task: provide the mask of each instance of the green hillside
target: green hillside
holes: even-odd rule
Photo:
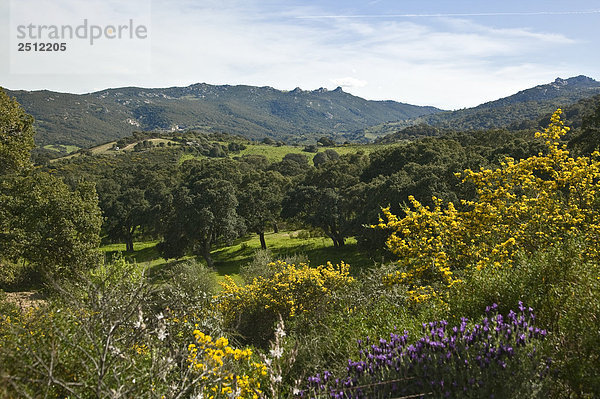
[[[308,142],[325,135],[344,141],[355,138],[352,132],[369,126],[387,121],[412,118],[441,111],[433,107],[422,107],[390,101],[369,101],[344,92],[341,88],[330,91],[323,89],[305,91],[298,88],[291,91],[282,91],[269,87],[237,86],[215,86],[207,84],[195,84],[187,87],[174,87],[162,89],[147,89],[131,87],[105,90],[93,93],[80,95],[45,91],[6,91],[12,96],[36,119],[36,142],[39,146],[52,145],[73,145],[84,148],[130,135],[133,131],[150,130],[179,131],[193,129],[209,132],[222,132],[241,135],[254,139],[269,137],[288,142]]]
[[[600,82],[585,76],[578,76],[567,79],[558,78],[552,83],[537,86],[498,100],[482,104],[476,107],[427,115],[408,120],[388,122],[366,128],[361,132],[367,139],[374,139],[398,132],[409,126],[425,124],[441,129],[468,130],[499,128],[507,128],[514,130],[544,126],[533,123],[550,114],[558,108],[573,104],[580,100],[600,94]],[[413,131],[405,131],[407,138],[411,138]]]

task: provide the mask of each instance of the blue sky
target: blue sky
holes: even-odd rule
[[[15,21],[9,0],[2,0],[0,19],[7,28],[0,37],[0,51],[7,55],[0,66],[0,85],[12,89],[44,89],[80,93],[121,86],[163,87],[204,82],[214,84],[248,84],[288,90],[298,87],[308,90],[341,86],[345,91],[369,99],[397,101],[453,109],[472,106],[508,95],[529,87],[581,74],[600,79],[598,40],[600,36],[600,1],[510,1],[495,2],[473,1],[354,1],[196,0],[131,0],[124,2],[109,0],[15,0],[28,12],[25,18],[39,24],[47,23],[60,4],[63,11],[58,14],[74,23],[86,18],[97,21],[132,18],[149,24],[149,39],[119,47],[108,41],[94,47],[95,55],[85,57],[76,51],[81,43],[70,44],[69,52],[40,58],[42,54],[27,54],[28,69],[14,63],[16,42],[12,39]]]

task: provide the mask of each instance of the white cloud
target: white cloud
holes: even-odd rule
[[[194,83],[267,85],[282,89],[330,87],[343,86],[356,95],[372,99],[391,99],[411,103],[451,108],[476,105],[561,76],[566,77],[580,73],[574,60],[548,63],[546,54],[578,44],[573,38],[559,32],[549,32],[527,26],[488,26],[466,18],[372,19],[329,18],[324,20],[303,19],[298,17],[323,14],[318,7],[290,7],[274,2],[172,0],[153,3],[150,37],[152,42],[152,73],[143,75],[121,74],[99,75],[92,78],[31,77],[27,80],[11,75],[1,77],[4,84],[12,88],[43,88],[83,92],[98,87],[134,85],[161,87]],[[121,70],[127,72],[128,58],[123,56]]]
[[[358,79],[351,77],[344,77],[340,78],[337,78],[329,80],[336,86],[339,86],[343,88],[357,88],[364,87],[367,85],[367,81]]]

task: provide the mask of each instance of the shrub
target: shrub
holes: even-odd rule
[[[158,319],[147,315],[142,305],[148,293],[148,287],[131,268],[124,265],[115,266],[114,274],[106,268],[86,277],[79,276],[70,283],[56,284],[54,292],[61,296],[51,300],[48,306],[9,321],[2,326],[4,336],[0,346],[1,380],[9,390],[9,396],[28,397],[41,395],[49,397],[83,396],[112,397],[129,397],[160,383],[158,375],[150,370],[167,371],[170,366],[165,362],[166,356],[156,359],[149,350],[157,340],[156,331]]]
[[[193,333],[196,341],[188,345],[188,356],[187,361],[192,372],[189,378],[196,386],[194,390],[195,397],[211,397],[216,398],[220,397],[251,398],[257,398],[262,394],[260,381],[267,373],[265,364],[252,361],[252,351],[248,349],[241,350],[231,347],[227,338],[221,337],[213,341],[212,337],[196,329]],[[248,374],[239,374],[240,370],[244,371]]]
[[[137,267],[118,259],[115,263],[95,270],[68,283],[57,284],[55,292],[61,295],[51,300],[48,306],[22,315],[4,314],[0,320],[0,394],[9,397],[93,397],[132,398],[190,397],[208,393],[215,397],[230,397],[228,387],[241,398],[257,398],[264,367],[253,359],[251,351],[232,348],[223,336],[213,342],[209,335],[202,333],[222,330],[215,322],[219,319],[211,315],[210,307],[206,307],[201,315],[187,314],[169,309],[157,309],[153,289]],[[206,368],[200,365],[200,360],[205,360]]]
[[[600,331],[597,327],[597,321],[600,317],[600,285],[598,265],[594,262],[581,258],[583,242],[578,238],[530,255],[517,255],[511,268],[486,268],[479,271],[473,270],[464,276],[465,283],[455,288],[449,297],[449,305],[453,314],[475,315],[480,313],[486,303],[497,301],[502,309],[508,309],[522,300],[532,305],[537,311],[537,322],[540,327],[547,329],[551,332],[549,349],[554,362],[554,389],[551,397],[560,397],[596,395],[600,392],[600,379],[594,371],[600,369],[600,355],[597,349],[600,344]]]
[[[272,336],[274,325],[281,314],[284,321],[303,313],[322,314],[331,306],[336,292],[345,288],[355,280],[349,276],[349,266],[343,263],[334,267],[331,263],[313,268],[305,264],[293,265],[280,261],[268,265],[278,271],[269,277],[257,277],[249,284],[242,287],[227,275],[221,284],[223,289],[219,295],[220,301],[220,307],[223,312],[226,322],[231,326],[236,326],[237,330],[251,342],[260,346],[264,346]]]
[[[308,386],[304,396],[313,397],[354,398],[380,398],[413,395],[422,395],[438,397],[512,397],[531,397],[541,389],[540,380],[549,368],[549,363],[540,357],[535,345],[546,336],[546,331],[533,326],[534,315],[531,308],[527,309],[520,302],[518,313],[511,311],[505,317],[496,313],[496,304],[486,309],[487,315],[481,322],[469,327],[467,318],[462,320],[460,325],[448,329],[446,321],[423,324],[423,336],[411,344],[408,331],[401,335],[392,333],[389,340],[372,341],[368,338],[363,342],[359,340],[359,361],[349,360],[347,364],[347,377],[336,378],[327,370],[308,379]]]
[[[256,250],[252,261],[240,268],[240,274],[246,283],[250,283],[256,278],[261,277],[266,278],[270,278],[278,271],[278,268],[273,266],[277,265],[273,256],[269,249],[260,249]],[[296,265],[303,263],[307,265],[309,261],[307,256],[303,254],[294,254],[283,257],[281,261],[287,264]]]
[[[598,210],[600,187],[600,153],[595,153],[590,157],[571,158],[565,146],[558,142],[568,130],[560,120],[561,109],[552,116],[549,127],[535,136],[545,140],[547,153],[516,161],[508,157],[499,169],[483,169],[479,172],[465,171],[464,181],[475,185],[477,196],[476,201],[463,201],[461,210],[457,210],[452,203],[443,208],[441,200],[434,198],[435,208],[429,209],[411,198],[414,210],[406,209],[406,217],[399,219],[387,209],[382,210],[386,220],[380,220],[379,227],[393,231],[387,243],[391,251],[400,258],[398,270],[383,281],[388,284],[408,284],[411,288],[411,299],[418,302],[432,298],[446,299],[449,288],[460,282],[453,272],[465,268],[506,267],[512,264],[518,251],[531,254],[542,248],[552,247],[571,237],[580,237],[583,241],[583,255],[597,261],[600,257],[600,214]]]
[[[157,304],[162,308],[168,308],[177,314],[190,314],[201,312],[210,306],[210,298],[217,288],[215,272],[202,263],[192,260],[186,260],[174,264],[163,277],[164,281],[158,288],[155,294]]]

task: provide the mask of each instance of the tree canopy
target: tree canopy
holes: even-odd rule
[[[30,160],[30,153],[34,146],[34,129],[33,127],[34,119],[24,111],[14,98],[10,98],[0,87],[0,175],[19,170],[29,164]]]

